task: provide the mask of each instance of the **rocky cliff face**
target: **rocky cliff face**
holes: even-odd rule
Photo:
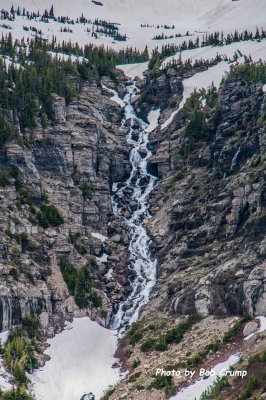
[[[202,105],[205,122],[208,126],[207,131],[201,126],[192,136],[188,128],[190,119],[187,106],[179,113],[171,125],[164,131],[157,130],[153,135],[152,146],[155,154],[151,160],[153,170],[157,171],[161,181],[151,200],[153,217],[147,225],[154,239],[153,250],[159,261],[158,281],[149,310],[157,310],[181,315],[196,312],[205,316],[209,314],[221,316],[250,314],[259,315],[265,313],[266,298],[265,263],[265,231],[266,227],[265,210],[265,131],[263,127],[264,109],[264,96],[261,84],[247,84],[243,79],[233,79],[224,83],[219,90],[216,106]]]
[[[244,340],[253,324],[259,326],[257,316],[265,315],[266,306],[265,239],[266,227],[265,146],[265,96],[262,85],[245,82],[242,78],[232,78],[224,81],[218,91],[212,90],[208,93],[194,94],[187,102],[168,127],[162,130],[160,126],[150,134],[150,147],[153,153],[150,162],[150,168],[158,177],[158,183],[150,199],[150,210],[153,218],[144,222],[152,238],[151,250],[158,261],[157,281],[149,303],[144,309],[139,320],[121,341],[117,354],[122,359],[129,374],[118,386],[110,398],[114,400],[126,398],[138,400],[170,398],[174,391],[192,383],[188,378],[167,380],[156,378],[156,368],[163,368],[167,371],[187,369],[212,368],[231,354],[241,353],[243,361],[240,368],[246,369],[251,356],[265,350],[265,330],[248,340]],[[162,113],[161,122],[168,118],[173,104],[177,107],[182,98],[182,75],[171,70],[143,84],[142,93],[135,101],[135,108],[145,117],[151,108],[160,106]],[[202,316],[198,324],[176,340],[171,338],[185,315]],[[236,391],[234,382],[230,380],[227,393],[222,392],[221,399],[235,399],[245,385],[242,381]],[[142,97],[147,88],[154,98]],[[169,83],[170,79],[179,84],[172,89]],[[239,317],[249,314],[253,321],[245,323],[247,317]],[[227,334],[234,331],[233,338],[227,341]],[[221,395],[215,392],[213,398]]]
[[[89,268],[94,292],[102,298],[102,306],[90,304],[86,311],[103,323],[108,323],[112,305],[109,299],[101,294],[109,283],[110,298],[116,288],[117,293],[122,290],[106,274],[112,265],[112,259],[107,261],[107,257],[100,257],[104,254],[112,255],[112,241],[109,245],[104,238],[108,235],[108,223],[112,220],[111,193],[113,183],[123,180],[129,173],[129,149],[120,126],[121,108],[108,98],[108,93],[95,85],[83,82],[79,97],[66,106],[65,101],[55,94],[53,101],[53,106],[55,113],[55,121],[42,128],[41,123],[33,131],[19,132],[16,139],[2,150],[0,154],[1,182],[0,194],[1,246],[0,272],[1,276],[0,303],[0,330],[8,328],[27,316],[39,315],[42,326],[50,333],[61,328],[64,319],[80,313],[63,279],[59,266],[60,258],[65,257],[77,269],[87,266]],[[47,225],[42,213],[48,211],[55,222]]]

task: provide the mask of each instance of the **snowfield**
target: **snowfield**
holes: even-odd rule
[[[259,41],[253,40],[255,41],[245,41],[233,43],[229,45],[225,45],[220,47],[218,46],[213,47],[211,46],[202,47],[194,49],[182,51],[181,54],[181,60],[185,61],[190,59],[193,63],[196,60],[209,60],[214,59],[217,55],[226,56],[230,59],[232,59],[235,52],[240,52],[242,55],[251,56],[254,61],[259,61],[259,59],[266,60],[266,40]],[[180,53],[175,54],[177,55],[166,58],[162,65],[162,68],[168,64],[173,60],[178,60],[180,56]],[[265,6],[266,9],[266,3]]]
[[[229,370],[231,366],[232,366],[238,362],[240,358],[240,353],[235,355],[231,355],[225,362],[220,363],[213,367],[213,371],[215,371],[214,375],[210,376],[206,379],[202,378],[198,380],[193,384],[180,391],[178,394],[171,398],[171,400],[200,400],[201,395],[209,388],[214,384],[218,377],[222,376],[225,372]]]
[[[55,16],[68,16],[74,19],[83,15],[92,21],[96,18],[103,19],[119,24],[119,30],[121,34],[126,34],[129,39],[125,42],[117,42],[109,37],[92,38],[86,31],[87,25],[80,24],[70,25],[64,25],[53,21],[49,23],[30,21],[23,17],[17,17],[15,21],[2,21],[12,27],[12,36],[17,38],[34,36],[33,32],[27,32],[23,30],[23,26],[35,26],[42,30],[44,36],[51,39],[54,34],[59,41],[68,40],[84,45],[90,42],[98,45],[103,44],[116,49],[120,49],[126,46],[132,46],[143,50],[146,45],[151,49],[166,43],[183,43],[184,37],[161,40],[151,40],[155,36],[163,33],[168,36],[179,34],[183,35],[188,31],[192,34],[191,39],[201,36],[206,32],[212,32],[216,30],[222,30],[226,33],[230,33],[237,29],[241,31],[246,29],[254,31],[258,27],[266,27],[266,13],[265,0],[241,0],[237,1],[227,0],[163,0],[144,0],[101,0],[103,6],[97,5],[90,0],[79,0],[73,1],[65,0],[1,0],[1,8],[9,11],[13,3],[15,8],[20,7],[30,11],[43,12],[45,8],[49,11],[51,6],[54,5]],[[64,32],[59,32],[62,26],[70,27],[74,33]],[[0,32],[6,33],[10,30],[0,27]],[[175,29],[164,29],[164,24],[171,28],[173,24]],[[140,27],[148,23],[150,27]]]
[[[175,116],[183,107],[186,101],[191,95],[195,90],[203,89],[208,89],[212,84],[218,88],[220,84],[225,73],[230,70],[230,65],[226,62],[223,61],[205,71],[197,73],[190,78],[183,80],[184,91],[183,92],[183,98],[177,110],[175,110],[165,122],[161,126],[161,130],[165,129],[173,120]]]
[[[99,19],[116,23],[120,34],[128,36],[126,41],[116,41],[110,37],[103,36],[93,37],[87,30],[93,28],[91,23],[62,24],[52,20],[47,23],[17,15],[15,21],[0,20],[0,35],[11,33],[13,39],[34,38],[35,32],[23,29],[32,27],[42,31],[42,37],[51,40],[54,35],[58,42],[69,41],[83,46],[90,43],[107,46],[116,50],[132,47],[141,50],[148,46],[149,51],[166,44],[180,44],[184,41],[192,40],[217,31],[231,34],[237,29],[240,34],[246,29],[255,32],[257,27],[266,29],[266,0],[135,0],[99,0],[103,5],[97,5],[91,0],[1,0],[0,8],[9,11],[12,5],[16,8],[43,13],[45,9],[49,10],[53,4],[55,16],[68,16],[74,20],[82,15],[92,21]],[[116,361],[114,354],[117,347],[117,337],[115,332],[105,329],[88,318],[80,318],[67,325],[65,330],[48,341],[50,346],[46,352],[51,358],[42,369],[36,371],[30,377],[32,384],[32,391],[38,400],[80,400],[83,394],[92,392],[98,400],[109,385],[115,385],[121,378],[118,368],[111,368]],[[243,56],[251,55],[253,60],[266,59],[266,40],[260,42],[254,41],[240,42],[220,47],[205,47],[182,51],[181,60],[211,60],[218,54],[232,59],[236,51],[240,56],[238,62],[243,62]],[[218,88],[223,76],[230,68],[230,63],[224,61],[183,81],[184,88],[183,97],[178,109],[174,110],[160,128],[165,129],[173,120],[195,89],[207,88],[213,84]],[[200,395],[215,379],[210,378],[199,380],[172,398],[174,400],[190,400],[198,399]],[[118,65],[129,78],[142,77],[149,63]],[[158,127],[161,116],[161,109],[151,111],[148,117],[149,127],[146,128],[146,135]],[[8,381],[9,375],[5,373],[2,360],[0,357],[0,387],[6,390],[11,387]],[[238,361],[239,356],[235,355],[215,367],[217,375],[222,368],[227,368]],[[112,100],[124,108],[126,104],[115,91],[102,86],[113,94]],[[93,231],[92,236],[104,242],[107,238],[99,233]],[[154,36],[163,34],[174,37],[161,40],[154,40]],[[163,62],[162,68],[180,55],[179,53]],[[266,330],[265,318],[260,317],[261,329]],[[64,27],[68,28],[74,32],[61,32]],[[69,59],[65,54],[57,54],[62,59]],[[97,260],[107,261],[107,254]],[[190,36],[176,37],[176,35],[185,35],[189,31]],[[10,66],[11,61],[6,58],[6,65]],[[73,61],[78,58],[71,56]],[[112,269],[107,273],[112,275]],[[266,94],[266,84],[264,90]]]
[[[118,370],[111,367],[116,361],[114,355],[117,345],[117,339],[114,331],[107,330],[86,317],[84,318],[74,319],[73,323],[69,324],[66,329],[47,342],[51,345],[46,352],[51,358],[42,369],[38,370],[32,375],[29,376],[32,382],[32,389],[34,394],[38,400],[80,400],[83,394],[92,392],[96,396],[96,400],[100,398],[109,385],[113,385],[118,381],[120,377]]]
[[[148,62],[143,62],[145,63],[126,64],[122,65],[118,65],[117,68],[121,69],[124,73],[127,76],[132,79],[133,79],[136,77],[142,78],[143,77],[143,73],[148,69]]]
[[[4,358],[0,357],[0,389],[4,391],[13,389],[12,388],[12,386],[9,382],[12,378],[12,376],[5,370],[4,365],[3,359]],[[3,346],[5,345],[8,339],[9,331],[4,331],[0,333],[0,341]]]

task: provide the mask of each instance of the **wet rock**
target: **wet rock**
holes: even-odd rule
[[[138,208],[138,202],[136,201],[130,201],[129,205],[131,210],[134,211],[136,211]]]
[[[133,131],[131,135],[133,140],[138,141],[139,137],[139,132],[137,131]]]
[[[110,238],[111,243],[112,242],[119,243],[121,242],[121,236],[118,234],[115,235]]]
[[[95,396],[90,392],[91,393],[85,394],[83,395],[80,400],[95,400]]]
[[[141,155],[142,158],[145,158],[146,157],[148,153],[146,149],[142,148],[144,149],[141,148],[138,150],[140,155]]]
[[[100,232],[107,235],[107,226],[112,218],[111,189],[112,183],[124,181],[130,172],[129,153],[130,149],[125,137],[125,129],[121,128],[121,108],[102,93],[96,85],[76,82],[82,88],[79,97],[66,106],[64,99],[57,95],[51,97],[55,118],[51,124],[48,120],[46,128],[40,129],[39,115],[36,116],[37,128],[29,132],[25,130],[25,140],[35,142],[32,146],[24,146],[14,140],[5,147],[5,157],[0,156],[0,167],[10,175],[10,185],[6,188],[0,188],[1,203],[0,210],[1,228],[11,233],[8,241],[3,234],[0,239],[0,277],[0,330],[9,329],[27,316],[40,316],[41,325],[46,334],[51,334],[62,329],[65,318],[77,312],[77,307],[63,279],[59,265],[61,259],[66,258],[75,267],[81,268],[90,265],[93,281],[101,283],[102,277],[106,271],[106,266],[96,262],[94,256],[115,252],[115,247],[90,236],[92,232]],[[55,207],[63,218],[65,222],[57,227],[44,228],[38,225],[38,214],[44,201]],[[32,206],[24,203],[18,206],[19,193],[16,189],[12,171],[16,171]],[[111,308],[111,301],[105,298],[105,309]],[[24,268],[16,268],[19,263]],[[6,212],[12,201],[12,207]]]
[[[123,310],[125,311],[131,308],[133,305],[132,301],[126,301],[123,305]]]

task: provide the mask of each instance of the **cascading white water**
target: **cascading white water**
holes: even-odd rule
[[[112,196],[113,212],[128,226],[131,236],[129,248],[130,254],[130,268],[134,270],[136,274],[134,279],[131,283],[132,289],[130,296],[121,303],[117,312],[113,318],[111,328],[122,334],[127,326],[137,320],[141,307],[148,302],[150,293],[156,281],[156,261],[152,259],[149,248],[150,239],[145,228],[144,220],[150,217],[148,202],[148,197],[156,184],[156,178],[147,172],[147,162],[152,153],[148,150],[149,134],[145,129],[151,130],[156,124],[147,125],[136,116],[131,103],[133,97],[138,91],[134,81],[128,88],[128,93],[122,101],[116,92],[102,85],[105,89],[113,93],[112,99],[124,108],[125,116],[121,124],[128,129],[127,139],[132,148],[130,155],[130,161],[132,168],[130,176],[123,186]],[[123,378],[118,369],[113,369],[113,365],[116,360],[113,355],[117,346],[117,337],[116,332],[110,331],[93,322],[88,317],[74,320],[70,329],[66,329],[49,341],[51,345],[47,352],[51,358],[42,369],[37,370],[31,378],[33,386],[33,392],[38,400],[48,400],[52,398],[56,400],[65,399],[69,400],[90,398],[90,392],[94,393],[97,400],[98,400],[108,385],[113,385]],[[135,201],[137,205],[131,211],[128,219],[123,216],[124,208],[129,207],[128,200]],[[93,236],[105,241],[105,237],[93,232]],[[125,301],[131,302],[131,307],[124,309]],[[137,141],[133,137],[136,130],[139,136]],[[131,194],[130,200],[128,196],[129,190]],[[157,112],[154,117],[158,119]]]
[[[132,98],[138,91],[135,81],[128,88],[128,92],[123,100],[124,104],[125,116],[121,124],[128,129],[127,140],[132,147],[130,155],[130,162],[132,167],[130,176],[123,186],[112,196],[113,212],[128,226],[131,238],[129,246],[130,258],[130,263],[128,267],[135,272],[134,280],[130,282],[132,287],[132,291],[130,295],[125,301],[120,303],[119,308],[112,320],[111,328],[118,330],[121,334],[126,327],[137,320],[141,308],[148,302],[150,293],[156,281],[156,260],[153,260],[149,248],[151,240],[145,227],[144,221],[150,217],[149,211],[148,198],[154,188],[157,179],[147,171],[148,160],[152,152],[148,149],[149,135],[147,131],[148,125],[144,121],[136,116],[132,103]],[[131,201],[135,202],[133,211],[131,210],[129,219],[123,216],[125,209],[126,201],[125,201],[131,191]],[[129,308],[125,309],[125,302],[131,305]]]

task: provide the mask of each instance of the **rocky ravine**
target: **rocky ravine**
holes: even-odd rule
[[[263,85],[247,83],[241,78],[230,78],[222,84],[213,103],[199,99],[203,116],[200,126],[193,133],[188,128],[192,116],[193,102],[188,103],[165,130],[159,128],[151,134],[150,143],[153,155],[150,161],[150,169],[158,175],[160,181],[150,198],[152,218],[145,223],[153,240],[152,249],[158,261],[158,271],[157,282],[148,305],[142,313],[135,336],[133,332],[121,342],[119,353],[130,373],[110,398],[114,400],[125,398],[137,400],[169,398],[171,391],[151,389],[155,374],[155,368],[181,368],[193,357],[205,351],[205,346],[223,340],[224,334],[244,315],[257,316],[266,314],[265,231],[266,227],[265,210],[265,118]],[[178,105],[182,98],[182,85],[179,73],[169,69],[165,75],[148,82],[148,87],[155,97],[146,104],[141,98],[135,100],[135,107],[142,115],[147,113],[152,103],[163,110],[163,117],[168,117],[171,103]],[[241,351],[243,355],[244,365],[249,356],[264,349],[266,344],[265,333],[255,337],[250,341],[244,343],[242,330],[233,342],[223,346],[216,352],[207,354],[199,365],[210,368],[231,354]],[[150,338],[156,342],[167,335],[171,329],[179,324],[183,315],[200,314],[204,318],[185,335],[180,345],[161,345],[161,351],[156,351],[150,342],[150,350],[140,350]],[[235,399],[237,395],[229,390],[224,399]],[[174,378],[175,387],[185,383]]]
[[[217,119],[217,111],[206,105],[203,110],[209,124],[209,133],[206,137],[200,132],[196,138],[189,138],[185,130],[187,122],[186,111],[181,112],[165,132],[157,131],[154,137],[155,154],[151,161],[162,181],[151,201],[153,217],[148,226],[154,239],[154,251],[159,260],[159,276],[152,304],[161,310],[173,312],[182,315],[196,312],[205,316],[211,314],[224,317],[232,315],[262,315],[265,311],[266,300],[265,273],[265,130],[263,126],[263,113],[264,95],[260,84],[247,84],[241,79],[227,81],[219,90],[218,96],[219,108],[219,119]]]
[[[129,398],[133,400],[164,399],[170,395],[162,390],[149,391],[155,367],[184,362],[209,343],[222,339],[224,334],[236,320],[234,316],[248,315],[257,316],[265,313],[265,161],[264,96],[261,84],[249,84],[240,78],[224,82],[219,90],[214,104],[195,97],[194,102],[201,102],[202,119],[199,127],[191,133],[188,128],[193,112],[193,102],[186,106],[164,131],[159,128],[150,135],[150,147],[153,153],[148,169],[158,176],[159,182],[150,199],[152,218],[144,222],[153,239],[152,252],[158,263],[157,283],[150,299],[140,318],[140,344],[129,346],[127,336],[118,351],[131,371],[134,363],[135,375],[125,379],[109,399]],[[82,81],[80,97],[67,106],[59,96],[54,96],[55,121],[43,129],[40,124],[33,132],[26,132],[0,151],[0,164],[4,174],[0,179],[9,178],[1,188],[1,282],[0,329],[7,329],[21,321],[27,315],[39,316],[45,335],[51,335],[62,329],[65,319],[87,314],[104,325],[110,324],[111,315],[133,290],[128,281],[136,275],[128,269],[130,235],[125,225],[113,214],[111,196],[130,175],[129,146],[125,137],[127,129],[121,128],[121,108],[110,99],[110,91]],[[62,258],[66,258],[76,268],[89,267],[93,294],[88,307],[80,311],[69,292],[61,274],[59,265]],[[155,106],[163,108],[163,116],[169,115],[169,107],[178,105],[182,97],[182,77],[173,70],[168,70],[165,75],[148,82]],[[182,321],[179,317],[196,313],[204,317],[185,336],[184,341],[161,351],[142,352],[139,345],[151,337],[157,339]],[[38,223],[40,213],[46,205],[55,206],[62,218],[58,227],[50,226],[45,229]],[[210,363],[240,349],[234,342],[207,359]],[[136,111],[145,116],[153,105],[142,103],[139,97],[134,100]],[[123,216],[127,219],[136,205],[130,203],[130,190]],[[124,77],[116,88],[121,95],[125,94]],[[111,80],[104,79],[106,87],[115,87]]]
[[[0,328],[4,330],[20,322],[21,318],[40,315],[40,321],[46,333],[51,334],[61,329],[65,319],[81,313],[70,295],[59,268],[60,259],[65,256],[77,268],[89,266],[95,293],[102,298],[102,307],[95,307],[91,303],[86,311],[103,324],[108,324],[112,307],[124,294],[124,289],[120,283],[127,282],[127,275],[119,273],[120,278],[116,280],[116,272],[123,268],[120,258],[128,242],[121,234],[118,244],[115,237],[107,243],[104,237],[92,233],[113,236],[122,229],[113,218],[111,199],[112,184],[126,178],[130,173],[129,156],[129,147],[125,139],[125,132],[120,126],[121,108],[109,99],[109,93],[93,84],[83,82],[79,98],[66,107],[65,101],[58,96],[54,96],[55,122],[51,123],[44,129],[40,125],[32,132],[26,132],[1,150],[0,167],[8,181],[0,190],[1,200],[0,210],[1,226],[1,251]],[[50,226],[46,229],[39,226],[37,217],[43,203],[55,206],[65,222],[57,227]],[[98,260],[104,252],[109,255],[108,262]],[[119,248],[120,257],[111,255],[114,247]],[[106,275],[110,267],[114,269],[113,278]],[[108,293],[108,297],[102,296],[103,291]]]

